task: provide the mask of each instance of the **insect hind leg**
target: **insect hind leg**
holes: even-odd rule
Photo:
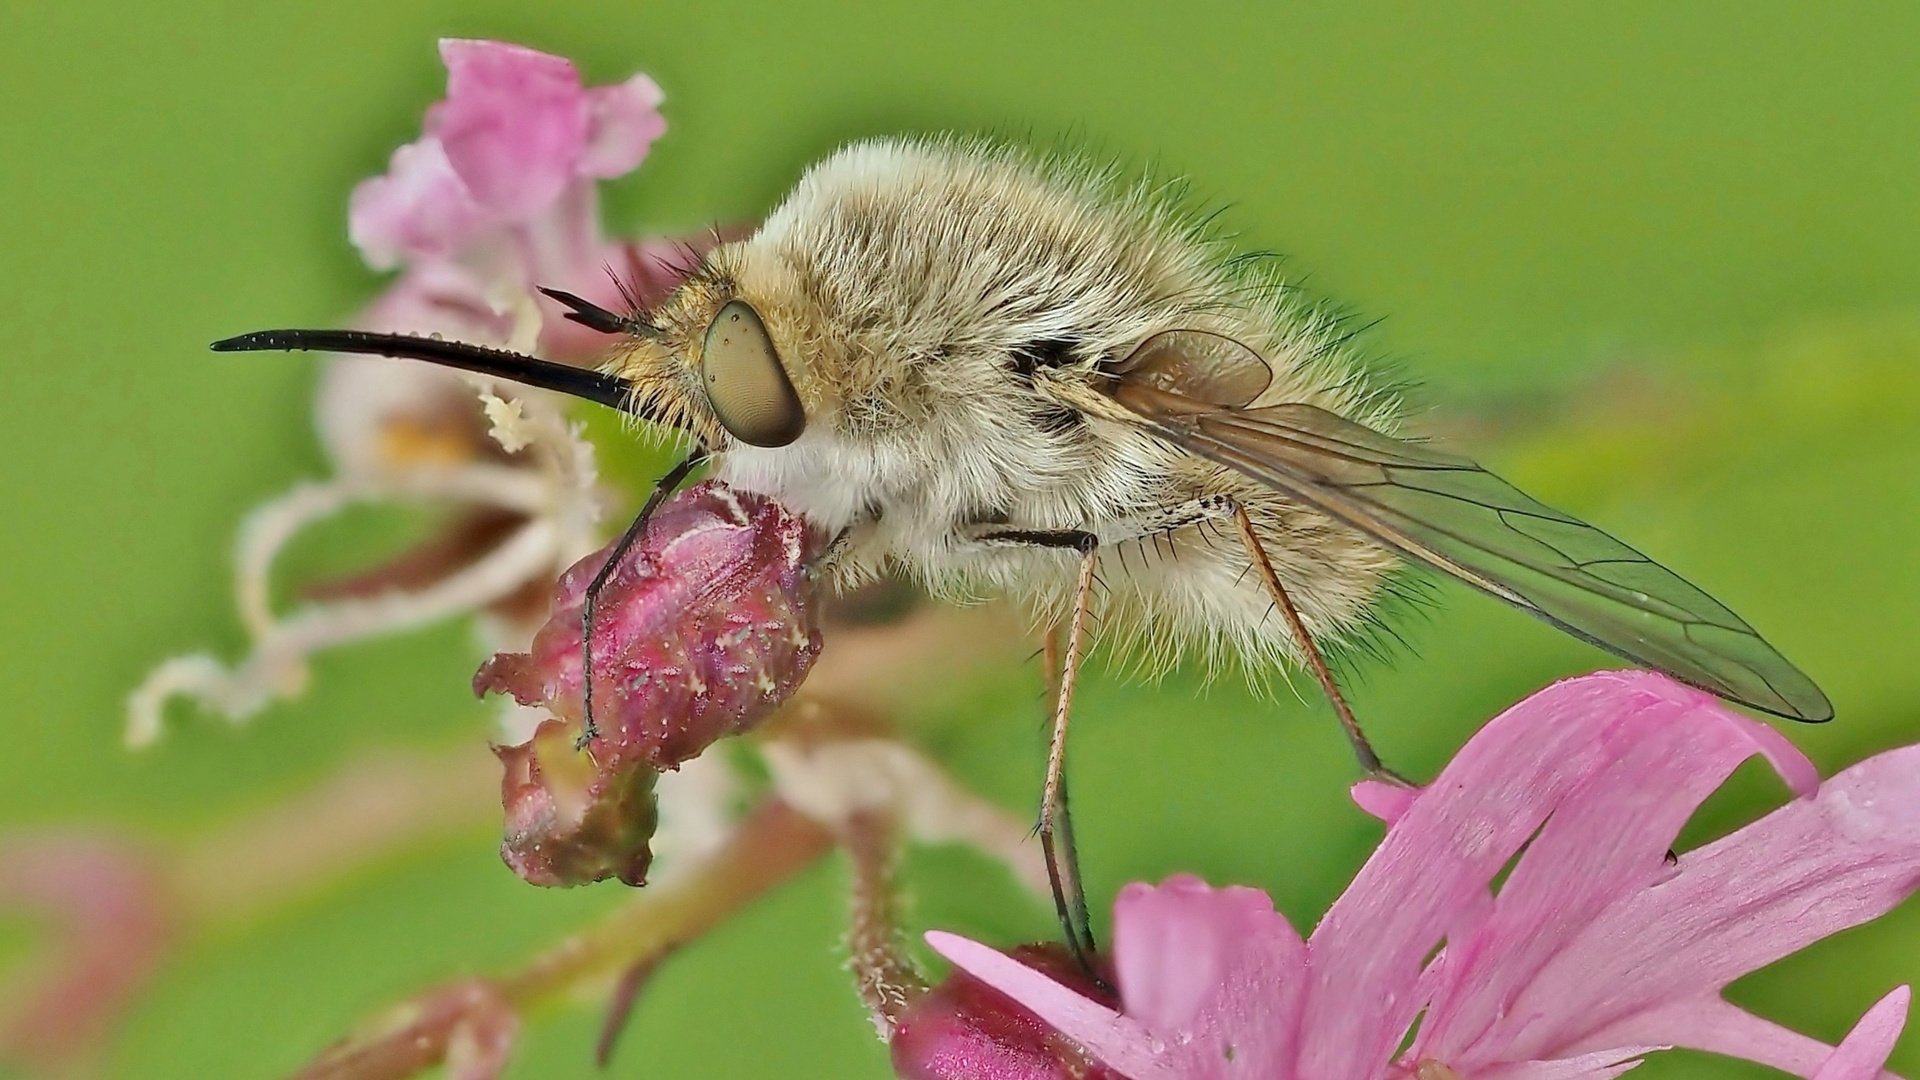
[[[1356,719],[1328,665],[1281,582],[1256,534],[1250,517],[1236,499],[1227,503],[1241,540],[1256,571],[1286,622],[1305,663],[1319,684],[1340,722],[1356,759],[1370,777],[1410,787],[1410,782],[1384,766]]]

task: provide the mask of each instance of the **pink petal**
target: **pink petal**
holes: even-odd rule
[[[482,344],[503,344],[512,330],[511,317],[495,312],[487,302],[486,283],[471,269],[459,263],[433,259],[413,263],[354,320],[358,329],[423,334],[437,333],[450,338]]]
[[[1123,889],[1115,905],[1113,956],[1126,1014],[1146,1027],[1155,1040],[1167,1046],[1166,1057],[1183,1077],[1277,1076],[1291,1064],[1297,1014],[1307,979],[1305,945],[1264,892],[1240,886],[1214,890],[1195,877],[1180,875],[1156,888],[1137,883]]]
[[[349,198],[349,237],[371,268],[383,270],[393,268],[405,259],[447,255],[465,243],[473,231],[487,223],[487,216],[456,173],[440,140],[430,136],[395,149],[385,175],[360,181]]]
[[[1412,805],[1421,790],[1386,781],[1367,779],[1355,783],[1350,789],[1350,796],[1357,806],[1365,812],[1388,825],[1395,823]]]
[[[1687,1031],[1687,1047],[1757,1062],[1806,1078],[1832,1053],[1832,1046],[1752,1014],[1716,996],[1666,1004],[1662,1010],[1665,1026]]]
[[[1533,981],[1527,1007],[1585,1017],[1579,1048],[1656,1041],[1751,1056],[1740,1044],[1720,1041],[1714,1024],[1701,1025],[1702,1001],[1713,1000],[1728,982],[1825,937],[1885,914],[1920,887],[1920,745],[1877,755],[1829,780],[1812,800],[1798,800],[1682,859],[1677,875],[1609,907]],[[1801,1058],[1789,1064],[1770,1057],[1760,1059],[1806,1075],[1812,1063]]]
[[[511,276],[529,293],[536,284],[565,288],[572,284],[605,277],[607,265],[604,258],[606,248],[601,235],[598,191],[593,181],[577,180],[569,184],[542,212],[526,220],[513,230],[515,265],[501,270],[499,277]]]
[[[1430,786],[1421,791],[1316,930],[1308,944],[1314,978],[1303,1013],[1299,1073],[1306,1076],[1351,1077],[1380,1076],[1424,1002],[1419,985],[1422,967],[1443,936],[1463,926],[1498,872],[1563,800],[1608,769],[1671,710],[1648,708],[1662,701],[1696,703],[1704,696],[1656,674],[1611,671],[1563,682],[1531,696],[1485,725]]]
[[[588,137],[589,106],[575,66],[566,59],[499,42],[444,39],[439,47],[449,74],[447,100],[432,113],[430,124],[444,146],[449,162],[480,205],[507,219],[522,220],[541,212],[557,199],[573,179]]]
[[[1084,997],[991,948],[945,931],[928,931],[924,939],[939,954],[970,975],[1016,1001],[1088,1051],[1090,1055],[1133,1080],[1191,1080],[1156,1056],[1153,1040],[1139,1024]]]
[[[1620,1048],[1573,1057],[1539,1061],[1527,1061],[1491,1066],[1470,1074],[1474,1080],[1610,1080],[1638,1066],[1646,1054],[1667,1048],[1656,1046]]]
[[[1197,877],[1178,874],[1156,888],[1137,882],[1124,887],[1115,902],[1114,962],[1127,1014],[1162,1034],[1190,1026],[1205,1000],[1218,989],[1244,938],[1253,932],[1260,916],[1274,917],[1271,900],[1259,890],[1242,887],[1213,890]]]
[[[586,93],[589,115],[587,143],[576,168],[581,175],[597,178],[617,177],[637,168],[645,158],[652,143],[666,131],[668,125],[658,109],[665,96],[660,88],[647,74],[636,74],[625,82],[612,86],[591,88]]]
[[[1760,753],[1778,762],[1784,776],[1806,780],[1814,767],[1772,728],[1731,711],[1702,695],[1669,686],[1669,692],[1640,694],[1634,724],[1642,731],[1615,761],[1559,805],[1516,864],[1484,920],[1472,932],[1451,934],[1444,957],[1435,964],[1437,978],[1415,1055],[1436,1058],[1470,1075],[1493,1063],[1560,1057],[1573,1040],[1567,1028],[1587,1022],[1588,1012],[1527,993],[1533,978],[1565,952],[1582,948],[1580,931],[1612,903],[1646,888],[1667,873],[1664,854],[1694,810],[1743,760]]]
[[[1901,986],[1888,994],[1868,1010],[1827,1060],[1815,1071],[1811,1080],[1874,1080],[1879,1077],[1904,1027],[1911,995],[1910,987]]]

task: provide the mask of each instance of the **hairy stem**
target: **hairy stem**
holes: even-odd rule
[[[856,990],[882,1040],[889,1040],[906,1007],[929,988],[905,952],[899,925],[894,867],[899,845],[892,815],[862,811],[847,818],[843,838],[851,863],[851,926],[848,937],[849,965],[855,976]]]

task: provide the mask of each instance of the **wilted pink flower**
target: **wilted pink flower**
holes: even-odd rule
[[[488,979],[464,978],[439,986],[388,1011],[367,1028],[333,1046],[294,1076],[294,1080],[339,1080],[343,1078],[406,1077],[443,1063],[448,1080],[493,1080],[506,1069],[520,1032],[521,1018],[508,995]]]
[[[1908,989],[1897,989],[1867,1014],[1839,1051],[1746,1013],[1720,997],[1727,983],[1824,937],[1884,914],[1920,886],[1920,745],[1878,755],[1821,784],[1811,764],[1771,728],[1729,711],[1707,696],[1648,673],[1607,673],[1557,684],[1489,722],[1430,786],[1402,801],[1365,789],[1367,804],[1394,812],[1387,837],[1307,941],[1255,889],[1212,889],[1190,876],[1126,887],[1114,906],[1113,957],[1123,1008],[1118,1012],[983,945],[935,931],[928,941],[963,970],[1012,998],[1130,1080],[1245,1077],[1371,1080],[1394,1076],[1579,1078],[1618,1076],[1649,1051],[1678,1045],[1740,1057],[1820,1080],[1876,1078],[1904,1022]],[[1669,848],[1685,820],[1743,759],[1764,755],[1801,797],[1750,826],[1668,863]],[[1513,868],[1496,893],[1491,883],[1511,860]]]
[[[634,885],[644,879],[653,824],[652,787],[659,770],[676,767],[724,736],[745,731],[769,715],[797,689],[819,652],[821,639],[804,562],[816,550],[805,523],[766,498],[706,482],[676,494],[658,508],[601,593],[594,622],[594,720],[599,732],[584,751],[574,745],[582,729],[582,608],[586,589],[609,557],[612,545],[570,567],[555,588],[551,618],[535,636],[531,653],[497,653],[473,678],[476,693],[502,692],[555,713],[526,744],[502,749],[507,824],[503,858],[534,884],[572,884],[616,875]]]
[[[708,480],[676,494],[659,506],[598,597],[594,630],[596,757],[645,760],[658,768],[673,768],[723,736],[747,730],[789,697],[803,679],[822,645],[805,562],[816,549],[805,523],[771,500]],[[535,637],[531,653],[496,654],[473,679],[476,692],[509,692],[524,705],[540,705],[570,719],[581,716],[581,616],[586,588],[604,565],[612,545],[570,567],[556,587],[551,618]]]
[[[192,695],[237,722],[306,686],[308,656],[332,646],[482,611],[505,617],[481,625],[500,647],[522,646],[539,618],[537,601],[556,574],[599,544],[600,501],[592,450],[566,421],[560,403],[537,391],[502,386],[484,412],[471,378],[424,365],[361,356],[332,357],[323,371],[315,405],[316,427],[338,474],[324,483],[302,485],[256,510],[242,531],[236,590],[254,653],[233,669],[204,654],[177,658],[159,667],[129,700],[128,740],[141,745],[157,737],[168,698]],[[440,48],[449,72],[448,96],[427,111],[424,136],[396,152],[388,174],[362,182],[353,195],[348,231],[373,266],[403,271],[354,322],[363,329],[439,335],[480,344],[538,351],[549,359],[590,363],[606,345],[606,336],[568,321],[534,286],[560,287],[614,308],[658,304],[693,267],[713,238],[608,240],[600,231],[596,182],[636,168],[662,130],[659,88],[644,74],[610,87],[585,88],[567,60],[500,42],[448,40]],[[272,564],[286,543],[308,525],[360,502],[417,502],[458,507],[445,531],[387,565],[305,592],[311,602],[283,615],[270,606]],[[533,723],[513,714],[504,721],[516,740],[529,734]]]
[[[644,885],[653,857],[651,842],[658,824],[655,791],[660,772],[641,760],[597,761],[578,747],[581,724],[550,717],[524,744],[494,747],[503,767],[502,798],[504,813],[501,859],[524,881],[546,887],[585,884],[615,877],[629,885]]]

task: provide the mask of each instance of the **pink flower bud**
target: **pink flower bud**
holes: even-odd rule
[[[556,586],[549,621],[537,632],[530,653],[495,654],[474,676],[476,693],[507,692],[524,705],[545,707],[554,714],[525,745],[501,749],[507,822],[503,857],[521,876],[537,884],[572,884],[614,876],[635,885],[644,878],[653,823],[652,786],[657,773],[696,756],[722,736],[744,732],[764,719],[799,687],[822,645],[804,564],[818,548],[804,523],[770,500],[706,481],[674,496],[660,506],[599,595],[593,631],[595,737],[585,751],[573,749],[582,729],[581,618],[585,591],[608,557],[610,547],[570,567]]]
[[[892,1065],[902,1080],[969,1080],[986,1076],[1001,1080],[1121,1080],[1121,1075],[1096,1062],[1080,1048],[1021,1005],[964,972],[956,972],[943,983],[913,1001],[897,1023],[891,1041]],[[1011,956],[1100,1004],[1117,1009],[1117,999],[1094,983],[1059,945],[1028,945],[1011,950]]]

